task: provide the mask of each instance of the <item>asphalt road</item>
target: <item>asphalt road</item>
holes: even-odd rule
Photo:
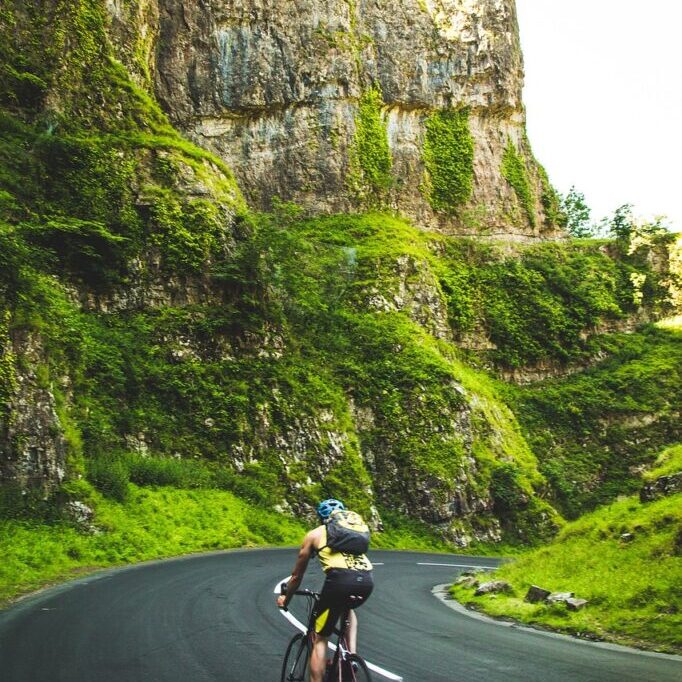
[[[257,550],[196,556],[102,573],[44,592],[0,613],[0,681],[9,682],[278,682],[283,652],[294,628],[275,607],[273,590],[278,580],[287,576],[295,558],[294,550]],[[465,568],[446,564],[493,566],[495,559],[373,551],[376,587],[373,596],[360,610],[360,653],[369,661],[411,682],[483,681],[488,682],[682,682],[682,659],[601,646],[487,622],[456,612],[433,596],[432,586],[450,581]],[[321,571],[311,566],[306,585],[314,589],[321,583]],[[294,601],[291,612],[302,616]]]

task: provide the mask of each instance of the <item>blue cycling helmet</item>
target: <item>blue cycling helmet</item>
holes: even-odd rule
[[[345,508],[344,504],[340,501],[334,498],[330,498],[320,502],[317,507],[317,514],[321,521],[326,521],[334,511],[340,510],[344,510]]]

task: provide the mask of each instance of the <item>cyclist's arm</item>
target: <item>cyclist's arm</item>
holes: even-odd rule
[[[290,578],[287,584],[286,597],[282,605],[285,609],[300,585],[310,559],[313,554],[315,548],[316,530],[312,530],[305,537],[301,547],[294,567]]]

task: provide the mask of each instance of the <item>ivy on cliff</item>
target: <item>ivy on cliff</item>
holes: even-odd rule
[[[391,169],[392,159],[388,141],[386,125],[382,118],[381,112],[384,104],[380,90],[376,88],[371,88],[363,93],[358,104],[358,112],[355,122],[356,127],[351,157],[351,173],[348,181],[352,190],[370,206],[378,206],[384,203],[385,195],[392,183]]]
[[[542,189],[541,202],[544,211],[545,223],[546,227],[553,227],[568,228],[568,217],[565,211],[561,196],[551,183],[544,167],[537,162],[536,166],[540,177]]]
[[[515,192],[519,202],[524,211],[531,226],[535,226],[536,222],[535,213],[535,199],[532,191],[525,160],[512,141],[509,139],[504,152],[502,163],[502,174],[507,180]],[[551,211],[552,202],[551,197],[547,196],[547,201]]]
[[[552,243],[533,245],[509,256],[496,247],[469,240],[448,240],[436,266],[441,285],[447,298],[449,319],[456,333],[461,336],[473,333],[485,335],[495,346],[486,351],[487,358],[500,367],[516,368],[548,361],[561,364],[587,359],[597,351],[598,340],[585,335],[584,331],[608,320],[619,321],[637,312],[633,274],[644,279],[644,300],[658,311],[670,310],[663,276],[653,272],[645,254],[624,255],[606,248],[603,241],[577,241],[573,243]],[[657,248],[665,249],[663,242]]]
[[[0,203],[7,208],[8,221],[15,225],[14,236],[41,253],[41,268],[47,264],[54,272],[68,272],[72,279],[91,288],[102,289],[126,282],[132,260],[159,246],[164,267],[183,273],[197,273],[206,263],[223,258],[229,245],[229,221],[245,208],[231,173],[221,161],[181,138],[149,95],[133,83],[124,67],[116,61],[105,28],[106,11],[101,0],[81,0],[65,3],[42,2],[24,11],[12,0],[3,0],[2,11],[5,22],[0,29],[0,48],[9,76],[1,93],[4,110],[0,112]],[[206,198],[188,198],[179,185],[191,177],[208,189]],[[60,106],[45,108],[47,92]],[[40,97],[30,86],[38,78],[42,86]]]
[[[434,112],[427,117],[425,124],[425,135],[423,152],[426,174],[424,189],[427,194],[430,204],[435,210],[450,213],[469,200],[473,187],[473,172],[474,144],[469,128],[469,114],[467,109],[445,109]]]
[[[10,313],[7,310],[0,313],[0,426],[10,413],[9,402],[13,395],[16,388],[16,372],[15,365],[16,357],[10,345],[9,332]]]

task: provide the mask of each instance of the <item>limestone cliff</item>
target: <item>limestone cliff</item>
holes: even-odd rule
[[[534,237],[553,233],[552,193],[543,171],[537,167],[525,136],[525,119],[521,93],[523,73],[514,0],[402,0],[393,3],[370,0],[286,0],[276,3],[259,0],[159,0],[159,36],[152,66],[156,92],[174,124],[198,144],[215,152],[233,168],[250,205],[269,210],[275,197],[296,202],[313,213],[343,212],[378,206],[398,210],[424,226],[448,232]],[[451,114],[464,115],[463,143],[448,137],[453,128]],[[522,186],[506,171],[511,155],[516,162]],[[472,160],[462,162],[473,151]]]

